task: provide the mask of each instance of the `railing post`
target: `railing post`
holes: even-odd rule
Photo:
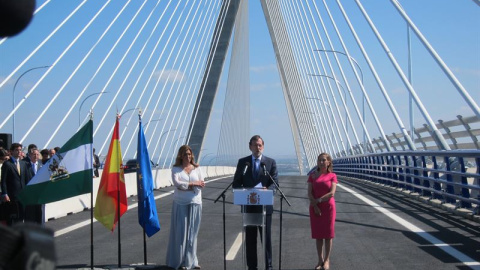
[[[461,179],[461,183],[467,185],[468,185],[467,177],[465,175],[466,171],[465,162],[463,157],[459,157],[458,160],[460,164],[460,169],[462,173]],[[470,198],[470,194],[468,189],[466,188],[461,188],[461,193],[463,198]],[[460,200],[460,207],[463,208],[471,208],[472,206],[473,205],[469,202],[466,202],[462,200],[461,202]]]
[[[426,157],[422,155],[421,160],[422,158],[422,163],[423,171],[422,173],[423,177],[428,178],[427,163]],[[423,187],[428,188],[430,188],[430,181],[428,180],[423,179],[422,181],[423,183]],[[432,192],[424,189],[422,192],[422,195],[425,196],[431,197],[432,196]]]
[[[387,168],[387,163],[388,157],[383,156],[379,157],[381,158],[380,163],[381,161],[382,175],[385,179],[386,178],[388,177]],[[382,180],[382,184],[386,184],[386,180]]]
[[[445,156],[444,158],[446,174],[446,180],[449,182],[453,182],[453,178],[450,172],[451,172],[451,170],[453,158],[452,158]],[[455,194],[454,190],[454,186],[452,185],[447,184],[446,187],[446,193],[454,195]],[[448,203],[452,203],[455,204],[456,200],[453,199],[449,197],[445,197],[445,201]]]
[[[410,167],[409,156],[405,155],[404,157],[405,161],[405,172],[404,174],[405,180],[404,180],[406,184],[405,185],[406,190],[412,190],[412,188],[411,184],[413,183],[412,178],[410,175],[411,172]]]
[[[395,157],[398,159],[397,170],[397,178],[400,182],[401,183],[398,183],[397,187],[403,189],[405,188],[405,186],[402,182],[405,182],[404,171],[403,166],[404,166],[402,162],[402,157],[403,156],[399,155]]]
[[[395,162],[394,157],[395,156],[387,156],[387,170],[388,178],[392,180],[394,180],[394,167],[393,167]],[[395,182],[391,181],[387,181],[387,184],[391,186],[395,185],[393,183]]]
[[[412,156],[414,168],[414,175],[417,177],[414,177],[413,181],[414,185],[419,186],[420,186],[420,178],[418,177],[420,174],[420,169],[419,171],[420,164],[422,161],[422,159],[420,157],[416,156]],[[421,194],[421,189],[417,187],[414,187],[413,190],[416,193]]]
[[[439,180],[438,165],[437,159],[436,156],[432,156],[432,161],[434,165],[434,169],[435,171],[433,172],[434,178],[435,180]],[[441,192],[442,191],[440,183],[439,183],[435,181],[434,184],[434,189]],[[444,199],[442,198],[444,197],[437,193],[434,193],[433,196],[433,198],[438,199]]]
[[[476,174],[479,175],[480,173],[480,157],[476,157],[475,160],[475,164],[477,169],[476,170]],[[476,208],[473,211],[473,212],[475,215],[479,215],[480,213],[480,204],[477,204]],[[477,200],[480,200],[480,192],[477,192]],[[480,179],[477,179],[477,185],[480,186]]]

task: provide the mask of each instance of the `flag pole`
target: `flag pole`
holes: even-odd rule
[[[120,177],[117,177],[117,205],[118,225],[118,266],[120,269],[121,265],[121,222],[121,217],[120,212],[121,214],[120,207]],[[119,121],[120,117],[120,116],[117,111],[117,117],[116,121]],[[121,162],[121,166],[123,166],[123,162]],[[121,167],[120,170],[121,172]]]
[[[144,229],[145,225],[144,224],[143,229],[143,238],[144,244],[143,242],[144,246],[144,265],[147,265],[147,253],[146,238],[145,227]]]
[[[93,168],[92,166],[92,172],[91,191],[90,198],[91,196],[90,204],[91,202],[90,213],[90,238],[90,246],[91,264],[91,269],[94,269],[94,253],[93,234],[93,219],[94,217],[93,208]],[[93,110],[91,110],[90,113],[90,120],[94,121],[93,120]],[[91,157],[93,160],[93,151]]]
[[[143,238],[144,256],[144,265],[147,265],[147,246],[146,244],[145,221],[142,227],[143,229]],[[139,125],[141,128],[141,116],[142,112],[140,108],[138,112],[139,120]],[[137,153],[137,164],[138,162],[138,154],[140,153]],[[137,178],[138,180],[138,171],[137,173]],[[137,180],[137,185],[139,184]],[[139,143],[141,142],[137,142],[137,144]],[[139,201],[138,203],[140,203]]]
[[[121,225],[120,218],[121,220],[120,211],[120,191],[118,188],[117,193],[117,206],[118,224],[118,266],[120,269],[121,265],[121,238],[120,240],[121,234]],[[116,181],[120,181],[119,179]],[[119,186],[119,183],[118,184]]]

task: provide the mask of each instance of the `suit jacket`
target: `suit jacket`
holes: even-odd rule
[[[19,193],[25,186],[29,179],[30,174],[28,171],[26,162],[20,159],[20,176],[16,166],[11,158],[3,163],[3,165],[1,168],[1,179],[2,195],[7,194],[11,201],[17,201],[17,196]]]
[[[26,163],[27,171],[29,174],[27,178],[27,180],[26,184],[34,177],[36,173],[34,171],[32,163],[29,161],[27,162]],[[37,172],[39,171],[42,166],[42,164],[40,160],[38,161],[37,162]]]
[[[264,155],[263,154],[260,163],[265,163],[265,167],[268,173],[265,172],[263,167],[260,165],[259,171],[259,175],[258,179],[254,179],[253,170],[252,155],[239,159],[236,169],[232,186],[234,188],[252,188],[261,183],[263,187],[269,188],[273,184],[272,179],[278,184],[278,174],[275,160]],[[251,213],[257,213],[262,211],[262,206],[247,206],[245,208],[246,212]],[[269,205],[266,209],[267,214],[273,214],[273,206]],[[247,169],[245,174],[242,173],[244,172],[246,164],[250,164]]]

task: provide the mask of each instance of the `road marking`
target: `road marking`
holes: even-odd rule
[[[89,219],[84,221],[83,221],[73,225],[57,231],[54,233],[54,237],[60,236],[67,233],[71,232],[77,229],[81,228],[90,224],[91,220]],[[155,196],[155,200],[165,197],[169,195],[173,194],[173,190],[166,193],[159,195]],[[128,206],[129,211],[130,210],[135,208],[138,207],[138,203],[134,203]],[[98,221],[95,219],[93,219],[94,224],[96,222]]]
[[[67,233],[71,232],[77,229],[81,228],[90,224],[91,220],[90,219],[83,221],[60,230],[54,232],[54,237],[60,236]],[[155,200],[165,197],[169,195],[173,194],[173,190],[163,194],[155,196]],[[220,180],[232,176],[226,176],[224,177],[216,178],[211,180],[205,181],[207,183]],[[135,208],[138,207],[138,203],[134,203],[128,206],[129,211],[130,210]],[[97,222],[97,220],[93,218],[93,222]]]
[[[234,260],[239,250],[242,245],[242,233],[239,233],[236,238],[233,244],[229,250],[226,256],[226,260],[230,261]]]
[[[480,270],[480,262],[478,262],[435,237],[428,233],[406,220],[386,209],[371,200],[351,189],[339,184],[336,185],[345,190],[361,200],[366,203],[375,208],[379,211],[406,228],[436,246],[456,259],[466,265],[471,267],[472,269],[476,269]]]

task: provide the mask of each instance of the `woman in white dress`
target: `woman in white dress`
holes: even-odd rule
[[[197,236],[200,228],[202,207],[202,201],[201,190],[205,185],[202,172],[198,164],[196,164],[192,150],[188,145],[182,145],[178,151],[175,163],[172,168],[172,181],[175,187],[173,198],[170,232],[168,247],[167,252],[166,264],[173,269],[200,269],[196,252],[197,246]]]

